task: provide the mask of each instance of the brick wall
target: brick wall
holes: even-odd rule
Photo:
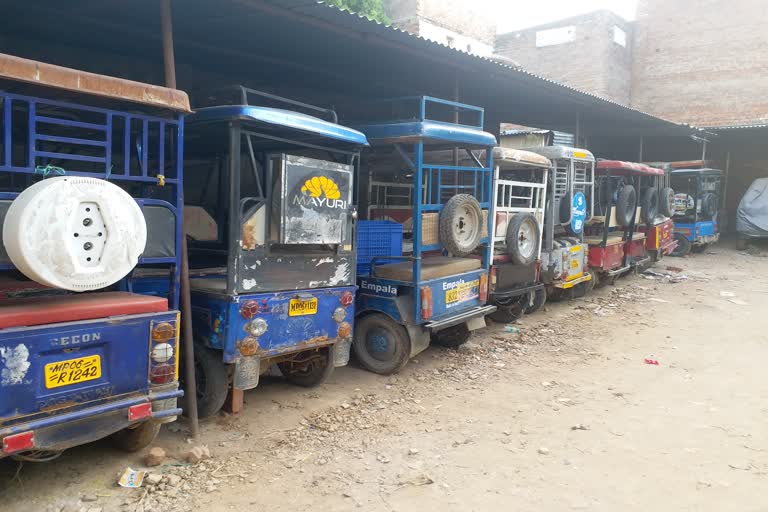
[[[610,11],[603,10],[520,31],[497,36],[496,47],[497,53],[514,60],[527,70],[551,79],[623,104],[629,104],[632,50],[632,25]],[[573,40],[547,46],[537,46],[537,34],[544,35],[551,29],[566,29],[573,26]],[[621,29],[626,34],[626,47],[614,41],[614,27]]]
[[[632,106],[670,119],[702,126],[717,126],[764,123],[768,121],[768,4],[762,0],[640,0],[635,31],[635,53],[633,71]]]

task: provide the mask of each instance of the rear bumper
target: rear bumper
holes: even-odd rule
[[[6,427],[0,427],[0,439],[15,434],[34,431],[34,450],[57,451],[62,450],[101,439],[130,426],[146,421],[164,423],[172,420],[183,412],[177,405],[177,399],[183,396],[184,392],[178,388],[178,384],[174,383],[159,390],[153,391],[148,395],[126,398],[75,411],[40,418]],[[129,413],[133,407],[151,403],[151,415],[138,419],[131,418]],[[12,455],[0,450],[0,459]]]
[[[424,327],[430,331],[435,332],[464,323],[474,318],[483,317],[496,311],[497,307],[493,305],[488,305],[484,306],[478,306],[464,311],[454,316],[426,323]]]

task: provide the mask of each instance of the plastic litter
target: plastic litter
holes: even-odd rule
[[[118,485],[125,488],[140,488],[147,473],[148,472],[141,470],[135,470],[131,468],[126,468],[121,475],[118,481]]]
[[[658,365],[660,364],[658,360],[645,358],[647,359],[644,359],[645,364],[654,365]]]

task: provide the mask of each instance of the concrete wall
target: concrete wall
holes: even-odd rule
[[[632,47],[632,25],[610,11],[603,10],[520,31],[497,36],[496,45],[497,53],[516,61],[527,70],[548,78],[626,105],[630,102]],[[625,33],[625,47],[615,41],[615,26]],[[546,44],[560,40],[559,44]],[[571,37],[567,36],[566,31],[570,31]]]
[[[633,70],[632,106],[670,119],[702,126],[719,126],[762,123],[768,122],[768,37],[768,4],[763,0],[640,0],[635,35],[635,54]]]
[[[385,8],[394,25],[404,30],[420,36],[460,50],[484,56],[489,56],[493,53],[496,25],[490,0],[477,0],[470,3],[465,0],[385,0]]]

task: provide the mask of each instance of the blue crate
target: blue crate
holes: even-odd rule
[[[386,256],[402,256],[403,229],[401,224],[391,221],[358,221],[357,226],[357,271],[359,275],[367,275],[370,270],[372,258]],[[377,264],[386,262],[380,260]],[[395,262],[399,260],[391,260]]]

